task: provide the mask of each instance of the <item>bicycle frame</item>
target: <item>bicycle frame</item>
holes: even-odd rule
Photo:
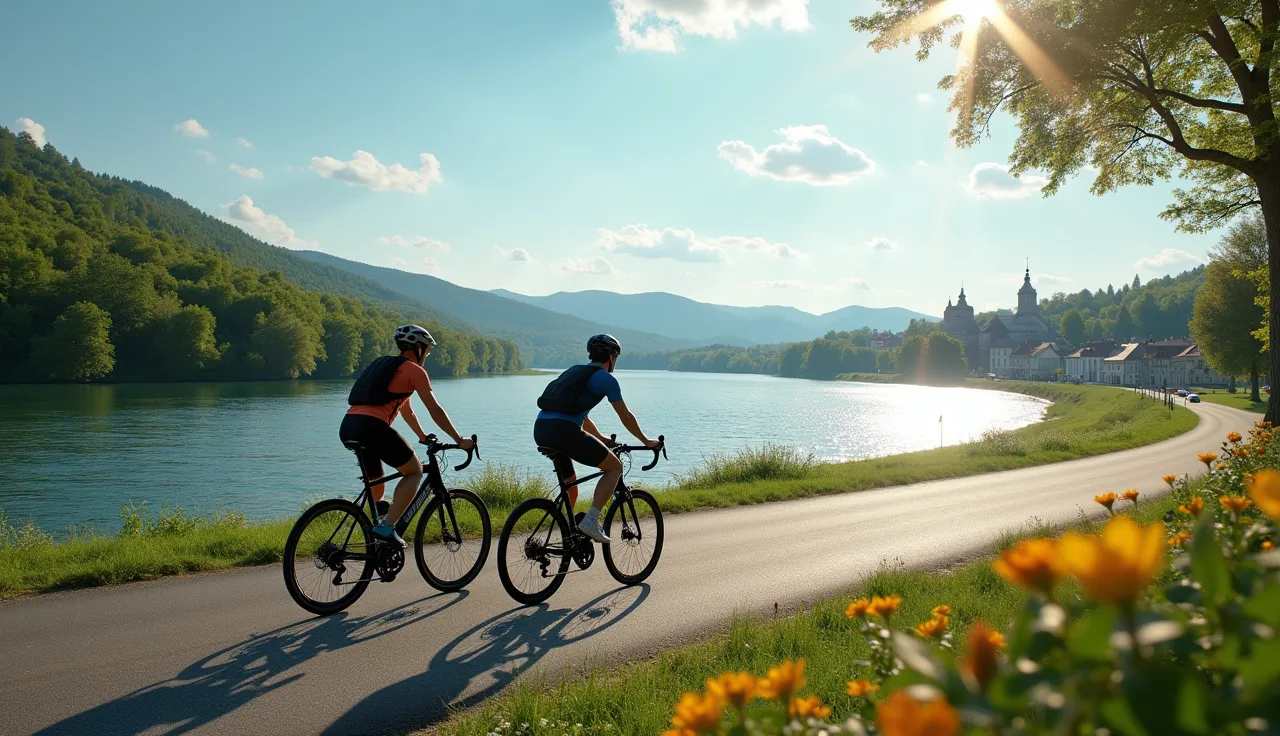
[[[545,544],[542,549],[548,555],[559,557],[571,557],[579,542],[585,536],[575,527],[575,512],[569,501],[568,490],[583,483],[596,479],[604,475],[606,471],[599,471],[579,478],[567,484],[561,479],[557,478],[560,491],[554,503],[558,507],[563,508],[564,518],[569,522],[570,534],[562,545]],[[626,504],[621,514],[624,522],[628,511],[633,519],[637,516],[631,501],[631,493],[625,482],[625,477],[620,477],[612,495],[616,499]],[[544,577],[552,577],[543,571]],[[532,534],[537,534],[536,528]],[[569,570],[565,574],[576,570]]]
[[[442,528],[446,522],[444,509],[448,507],[448,516],[447,523],[451,525],[454,536],[460,539],[461,535],[447,490],[444,486],[443,480],[435,453],[428,453],[428,461],[425,465],[423,480],[410,503],[396,525],[397,533],[404,535],[410,522],[427,501],[430,496],[435,495],[443,497],[440,509]],[[372,487],[402,478],[404,473],[396,472],[370,481],[362,474],[361,479],[364,487],[355,502],[357,506],[367,505],[372,521],[376,525],[381,519],[371,492]]]

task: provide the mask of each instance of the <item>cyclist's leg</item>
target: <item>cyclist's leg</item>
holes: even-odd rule
[[[381,462],[396,468],[403,475],[396,485],[391,505],[375,532],[383,536],[378,530],[386,526],[394,526],[410,503],[422,479],[423,469],[414,451],[397,431],[387,424],[382,424],[370,430],[365,442],[372,452],[376,453]]]
[[[554,469],[562,484],[568,486],[576,481],[577,478],[573,463],[566,455],[560,454],[553,458]],[[567,494],[569,502],[571,508],[576,506],[578,494],[578,487],[574,485],[567,488]]]

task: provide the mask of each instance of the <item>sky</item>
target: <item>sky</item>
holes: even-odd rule
[[[953,120],[937,81],[955,68],[955,52],[946,47],[922,64],[909,47],[876,55],[847,20],[876,9],[875,0],[572,0],[387,3],[271,2],[85,4],[54,0],[26,5],[0,28],[0,62],[7,70],[0,123],[48,141],[92,170],[146,181],[273,244],[439,276],[463,286],[537,294],[598,288],[621,292],[667,291],[707,302],[740,305],[783,304],[819,313],[851,304],[906,307],[937,316],[962,285],[978,310],[1011,306],[1027,262],[1041,296],[1176,273],[1202,263],[1219,234],[1187,235],[1158,218],[1177,182],[1092,196],[1087,174],[1043,198],[1036,175],[1011,178],[1005,165],[1017,131],[1007,117],[997,120],[988,141],[958,150],[947,136]]]

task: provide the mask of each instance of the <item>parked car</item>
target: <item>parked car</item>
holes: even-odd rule
[[[1200,403],[1201,399],[1199,395],[1192,393],[1187,395],[1187,398],[1190,403]]]
[[[1189,392],[1184,389],[1177,389],[1176,395],[1180,397],[1184,397],[1184,398],[1189,396]]]

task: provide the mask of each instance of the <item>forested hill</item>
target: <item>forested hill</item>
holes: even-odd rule
[[[464,315],[483,332],[517,341],[530,364],[539,367],[557,367],[571,365],[585,359],[585,342],[590,335],[603,332],[612,333],[620,339],[627,353],[687,348],[703,344],[692,340],[674,338],[570,315],[519,302],[490,292],[466,288],[432,276],[365,264],[314,251],[298,251],[298,255],[371,279],[396,292],[411,295],[437,307],[446,305],[451,312]],[[610,310],[598,310],[595,314],[608,321],[620,315]]]
[[[522,365],[514,342],[465,334],[466,324],[441,311],[408,299],[374,282],[292,255],[289,251],[264,244],[151,186],[88,172],[49,145],[38,149],[29,136],[0,127],[0,379],[10,381],[75,380],[180,380],[349,376],[355,367],[390,349],[390,336],[396,324],[412,319],[438,330],[441,343],[427,364],[437,375],[508,371]]]

